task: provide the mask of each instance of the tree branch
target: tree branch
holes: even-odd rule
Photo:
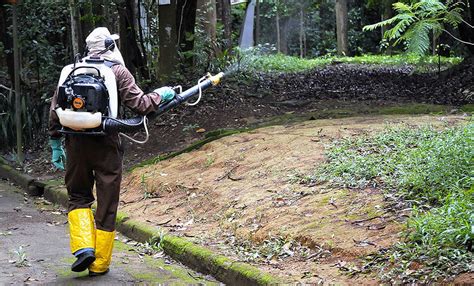
[[[6,89],[7,90],[11,92],[13,91],[14,92],[12,89],[13,88],[10,88],[1,84],[0,83],[0,88]]]
[[[474,25],[472,25],[463,19],[461,17],[461,21],[465,24],[471,28],[473,28],[474,30]]]
[[[444,29],[441,31],[445,32],[454,39],[462,43],[467,45],[471,45],[474,46],[474,43],[469,42],[465,41],[462,40],[456,37],[446,30]]]

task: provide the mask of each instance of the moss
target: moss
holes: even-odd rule
[[[84,273],[77,274],[79,273],[72,272],[69,267],[75,260],[76,259],[72,256],[67,256],[69,257],[64,257],[60,259],[60,265],[66,264],[68,266],[59,267],[61,266],[56,265],[52,265],[50,268],[61,278],[69,278],[87,276],[89,272],[85,271]]]
[[[144,260],[147,265],[153,268],[160,268],[170,273],[170,278],[175,278],[179,279],[180,283],[184,283],[188,285],[192,284],[201,283],[203,282],[203,279],[198,279],[189,275],[188,271],[184,268],[175,266],[170,264],[165,264],[165,262],[161,259],[155,259],[151,257],[147,256],[146,256]],[[199,274],[196,274],[197,278]],[[151,281],[154,282],[159,282],[157,281]]]
[[[474,113],[474,104],[468,104],[461,106],[460,111],[470,113]]]
[[[422,114],[445,113],[449,111],[450,107],[445,105],[425,104],[419,104],[415,103],[413,104],[409,104],[390,107],[385,107],[380,109],[378,113],[384,115],[407,114]]]
[[[247,264],[241,263],[235,263],[229,268],[236,272],[242,274],[244,274],[243,277],[250,280],[259,285],[264,285],[279,284],[279,282],[275,277],[268,274],[262,272],[258,269],[254,267]]]
[[[120,211],[117,212],[116,220],[117,224],[119,224],[123,223],[129,219],[129,215],[127,213]]]
[[[191,245],[191,242],[189,242],[181,238],[165,235],[163,238],[162,245],[164,249],[169,255],[174,256],[180,256],[184,253],[187,246]]]
[[[120,241],[116,240],[114,242],[114,251],[120,251],[125,252],[132,251],[134,248],[129,245],[126,244]]]
[[[164,278],[160,277],[153,272],[145,272],[141,270],[140,272],[133,271],[129,269],[127,269],[127,273],[128,271],[132,277],[138,280],[142,280],[139,282],[148,282],[159,283],[164,282]]]

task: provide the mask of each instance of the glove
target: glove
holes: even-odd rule
[[[154,92],[159,94],[161,97],[161,101],[164,103],[170,101],[175,97],[176,93],[171,87],[166,86],[154,90]]]
[[[52,150],[52,160],[51,160],[55,167],[61,170],[65,170],[64,165],[66,158],[66,156],[63,148],[60,139],[50,139],[49,142],[50,145]]]

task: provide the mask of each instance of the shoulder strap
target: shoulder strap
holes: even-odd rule
[[[120,63],[115,62],[107,60],[104,60],[104,63],[107,67],[111,68],[115,65],[119,65]]]

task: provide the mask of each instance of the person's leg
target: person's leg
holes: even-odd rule
[[[88,141],[83,137],[67,137],[66,144],[67,157],[65,182],[67,187],[69,200],[68,213],[68,218],[70,234],[70,242],[71,252],[75,255],[77,259],[71,266],[71,271],[80,272],[86,270],[95,259],[95,230],[93,214],[90,207],[95,199],[92,193],[94,181],[93,171],[85,155],[87,151],[86,146]]]
[[[108,136],[103,138],[103,142],[100,144],[102,151],[99,159],[95,162],[94,167],[96,182],[97,208],[95,217],[96,227],[96,261],[90,265],[89,270],[90,275],[98,275],[107,273],[110,265],[115,235],[115,221],[119,202],[120,186],[122,175],[122,167],[123,151],[120,145],[118,136]]]

